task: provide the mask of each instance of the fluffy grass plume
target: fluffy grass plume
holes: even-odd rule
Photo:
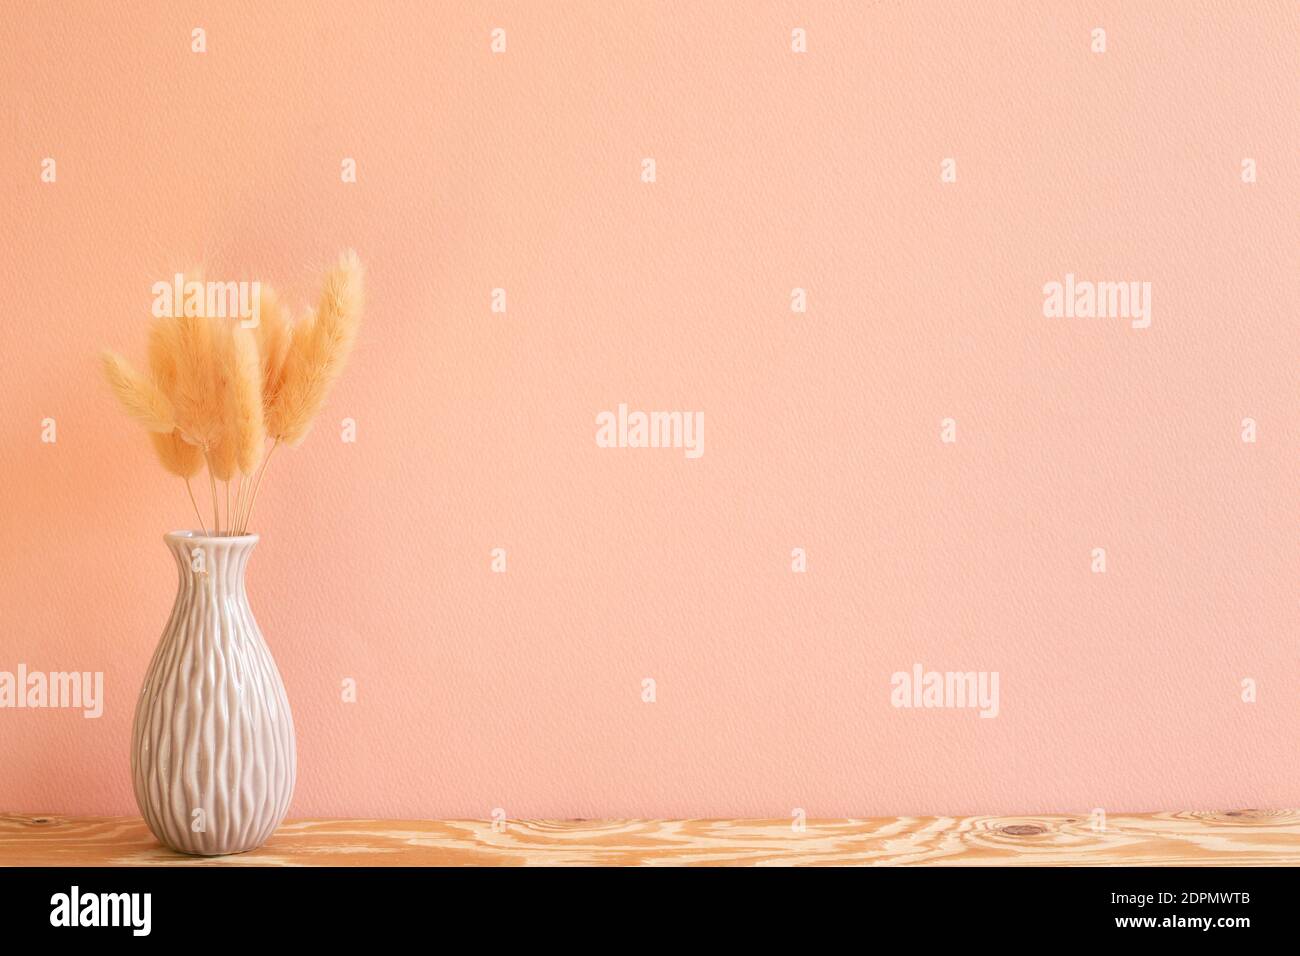
[[[295,324],[288,309],[268,287],[261,290],[259,324],[252,329],[243,328],[238,319],[184,315],[155,318],[148,335],[148,375],[142,375],[116,353],[103,353],[103,371],[115,395],[130,416],[147,428],[157,456],[166,470],[184,479],[201,528],[207,533],[189,480],[207,464],[214,534],[244,534],[273,450],[282,443],[294,446],[302,441],[344,367],[354,345],[363,308],[363,271],[356,254],[349,251],[327,272],[318,305]],[[238,473],[251,480],[240,482],[232,504],[230,482]],[[224,510],[219,503],[216,480],[227,482]],[[190,272],[185,281],[202,279]]]
[[[151,380],[137,372],[126,360],[116,353],[105,351],[102,355],[102,365],[105,376],[113,392],[127,413],[148,430],[155,433],[170,433],[175,426],[173,407],[165,394]]]
[[[180,350],[178,322],[173,317],[155,318],[150,326],[148,338],[148,363],[155,382],[168,397],[174,394],[177,377]]]
[[[327,274],[314,321],[306,321],[295,327],[285,364],[283,381],[267,416],[268,433],[276,440],[294,447],[302,441],[345,365],[355,340],[364,304],[362,267],[354,252],[349,251],[341,256],[338,264]]]
[[[274,404],[281,384],[292,333],[291,318],[287,309],[269,287],[263,286],[261,294],[259,323],[256,327],[257,351],[260,360],[262,376],[262,393],[264,405],[268,408]]]
[[[238,327],[233,332],[234,442],[237,468],[245,475],[251,475],[262,460],[266,437],[262,389],[263,378],[256,338],[250,330]]]
[[[167,471],[182,478],[189,479],[202,468],[204,461],[201,449],[185,441],[177,428],[168,433],[151,432],[150,436],[157,456]]]
[[[215,446],[221,434],[223,396],[214,388],[217,381],[213,329],[209,319],[199,316],[180,316],[175,319],[176,379],[171,397],[176,414],[176,422],[186,440],[207,450]]]
[[[230,481],[237,469],[238,441],[236,368],[237,360],[234,339],[235,324],[226,320],[211,320],[211,325],[213,389],[217,398],[218,429],[209,449],[210,466],[214,477],[219,481]]]

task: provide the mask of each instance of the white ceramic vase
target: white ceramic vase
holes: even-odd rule
[[[179,587],[168,624],[152,658],[135,710],[131,764],[136,801],[150,830],[164,845],[189,854],[216,855],[242,852],[263,844],[285,817],[293,791],[296,773],[295,739],[292,718],[281,677],[249,607],[243,581],[247,561],[259,538],[255,535],[220,537],[185,531],[164,536],[179,570]]]

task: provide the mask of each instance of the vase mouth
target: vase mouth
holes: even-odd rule
[[[260,535],[254,533],[225,535],[207,534],[202,531],[188,530],[175,530],[164,534],[164,541],[207,542],[225,544],[245,543],[252,544],[260,540]]]

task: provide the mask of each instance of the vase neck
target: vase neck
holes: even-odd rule
[[[259,539],[258,535],[226,536],[207,536],[194,532],[181,531],[165,534],[165,540],[176,561],[182,592],[203,584],[229,594],[243,593],[244,574],[248,559]]]

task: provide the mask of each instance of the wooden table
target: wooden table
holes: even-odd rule
[[[1238,811],[1109,815],[1104,830],[1094,830],[1089,816],[973,817],[912,817],[809,821],[801,832],[788,820],[520,820],[496,825],[488,821],[297,820],[284,823],[264,847],[236,856],[213,858],[187,857],[161,847],[139,818],[0,814],[0,866],[234,865],[423,866],[502,865],[822,865],[831,864],[980,866],[985,865],[1300,865],[1300,810]]]

